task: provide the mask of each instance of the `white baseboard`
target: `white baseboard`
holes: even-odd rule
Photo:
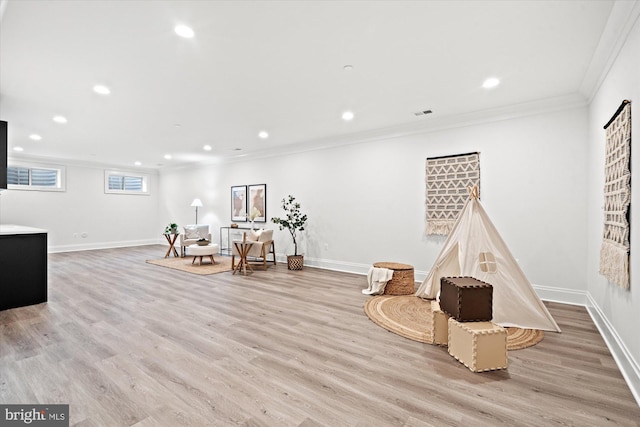
[[[361,275],[366,275],[371,265],[331,260],[313,258],[305,256],[304,261],[305,265],[312,267],[336,271],[356,274]],[[279,255],[278,261],[286,262],[286,255]]]
[[[637,403],[640,407],[640,366],[629,351],[623,341],[619,336],[614,328],[592,298],[587,292],[588,303],[586,308],[610,351],[631,391]]]
[[[306,257],[305,255],[305,264],[311,267],[349,273],[361,275],[366,275],[373,264],[364,264],[314,258]],[[417,283],[421,283],[427,275],[429,271],[414,270],[415,280]],[[277,257],[277,262],[286,262],[286,255],[279,254]]]
[[[558,288],[537,285],[533,285],[534,289],[542,300],[551,301],[560,303],[584,306],[588,312],[614,359],[633,395],[640,407],[640,366],[629,351],[623,341],[619,336],[613,326],[587,291],[578,291],[570,289]]]
[[[103,249],[107,249],[123,247],[143,246],[163,243],[164,242],[156,239],[151,239],[147,240],[124,241],[112,242],[90,243],[81,244],[48,246],[48,253],[72,252],[79,251]],[[164,244],[168,247],[165,240]]]
[[[544,286],[533,284],[532,286],[541,300],[545,301],[556,302],[565,304],[587,306],[588,304],[587,292],[564,288],[559,288]]]

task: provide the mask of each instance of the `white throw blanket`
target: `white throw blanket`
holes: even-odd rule
[[[387,283],[392,278],[393,274],[393,270],[384,268],[371,267],[367,274],[368,282],[368,288],[361,291],[363,294],[374,295],[378,295],[383,294]]]

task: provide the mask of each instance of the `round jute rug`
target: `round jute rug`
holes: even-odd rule
[[[416,341],[432,344],[433,340],[431,333],[431,302],[412,295],[393,296],[389,295],[372,296],[365,302],[364,309],[367,316],[376,324],[403,337]],[[525,348],[535,345],[544,338],[544,331],[537,330],[507,327],[507,350],[516,350]]]

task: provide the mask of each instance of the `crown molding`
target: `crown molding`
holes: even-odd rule
[[[435,116],[416,122],[355,133],[336,135],[319,139],[298,142],[245,153],[217,157],[213,159],[200,162],[187,162],[155,168],[148,168],[77,160],[52,157],[42,157],[22,154],[18,155],[12,154],[9,159],[38,161],[43,162],[54,162],[92,168],[124,169],[151,174],[157,174],[161,172],[172,172],[202,167],[236,163],[315,151],[355,144],[365,143],[430,133],[451,129],[471,126],[560,111],[586,107],[588,104],[580,92],[567,95],[547,98],[511,105],[461,114],[455,115]]]
[[[634,27],[640,16],[640,0],[635,0],[631,1],[615,1],[615,2],[592,58],[579,89],[579,92],[584,95],[588,104],[592,101],[616,60],[630,33]]]
[[[273,147],[236,156],[220,159],[214,164],[230,163],[276,157],[333,148],[353,144],[366,143],[415,135],[431,133],[450,129],[471,126],[560,111],[586,107],[588,105],[585,98],[578,93],[548,98],[457,115],[451,115],[439,117],[435,116],[420,122],[376,129],[369,131],[347,134]]]
[[[106,169],[124,171],[134,171],[137,173],[141,173],[154,175],[158,175],[158,169],[132,166],[124,166],[120,164],[112,163],[92,162],[69,158],[52,157],[31,155],[27,154],[21,154],[17,155],[13,153],[9,153],[8,158],[9,163],[12,161],[20,162],[24,163],[25,162],[41,164],[56,164],[66,166],[73,166],[96,169]]]

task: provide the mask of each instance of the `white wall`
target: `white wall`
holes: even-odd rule
[[[0,224],[16,224],[40,228],[48,230],[48,239],[49,251],[53,252],[146,244],[158,241],[163,230],[157,228],[157,212],[159,196],[158,177],[156,173],[149,175],[150,196],[105,194],[104,189],[104,168],[55,163],[66,167],[66,191],[62,192],[30,191],[26,190],[6,190],[0,193]],[[22,163],[38,164],[38,163],[21,159]]]
[[[218,241],[219,227],[229,225],[229,214],[222,216],[223,207],[229,204],[230,194],[230,189],[225,187],[220,183],[224,181],[224,169],[216,166],[212,166],[204,168],[190,168],[166,171],[159,175],[159,185],[161,192],[156,229],[163,229],[168,223],[173,222],[179,224],[181,232],[183,226],[195,223],[195,208],[190,206],[194,198],[199,198],[205,206],[198,209],[198,224],[210,224],[214,242]]]
[[[636,376],[640,376],[640,341],[637,330],[640,308],[640,211],[637,207],[640,199],[640,151],[637,147],[640,140],[640,58],[640,23],[636,22],[625,43],[590,105],[589,114],[588,177],[588,268],[587,275],[588,291],[595,307],[613,332],[613,339],[619,341],[626,356],[633,359]],[[605,136],[604,126],[615,112],[624,99],[631,100],[632,116],[632,150],[631,169],[632,173],[631,222],[631,281],[630,290],[624,290],[609,282],[598,273],[599,263],[599,252],[603,229],[603,203]]]
[[[161,211],[162,224],[174,219],[182,225],[193,222],[193,208],[188,207],[194,196],[203,199],[202,219],[216,229],[230,224],[230,186],[267,183],[267,216],[281,216],[280,200],[289,194],[294,195],[309,216],[308,230],[303,233],[302,249],[307,264],[364,273],[373,262],[386,260],[413,264],[420,277],[429,270],[444,241],[442,237],[424,236],[424,170],[426,157],[477,151],[481,151],[481,198],[486,209],[531,281],[538,285],[584,291],[586,279],[586,155],[585,150],[587,122],[586,107],[419,134],[277,157],[161,173],[160,184],[162,191]],[[276,231],[276,249],[279,254],[291,253],[293,248],[287,231]]]

